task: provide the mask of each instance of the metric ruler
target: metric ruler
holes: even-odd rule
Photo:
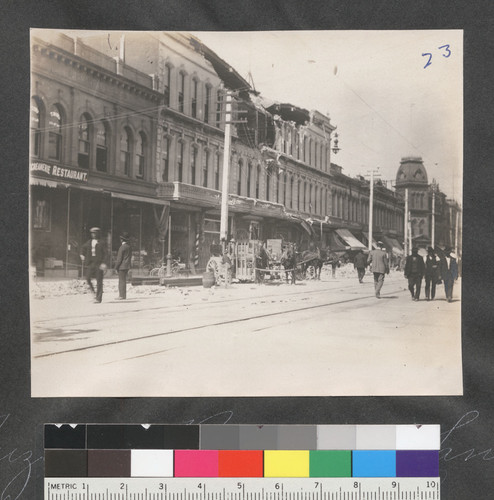
[[[45,500],[440,500],[440,478],[379,478],[373,477],[353,478],[158,478],[71,478],[52,478],[45,478]]]

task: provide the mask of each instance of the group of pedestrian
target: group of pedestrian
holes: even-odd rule
[[[411,254],[406,258],[404,271],[404,275],[408,282],[408,287],[413,301],[418,301],[420,297],[422,281],[425,276],[425,292],[427,301],[434,300],[436,293],[436,285],[443,282],[447,301],[452,302],[454,281],[458,278],[458,265],[451,248],[446,248],[441,258],[432,247],[428,247],[425,261],[419,254],[418,248],[414,247]],[[354,258],[354,267],[357,271],[359,283],[363,283],[366,267],[370,266],[373,273],[375,293],[376,298],[380,298],[380,294],[384,281],[384,276],[390,272],[389,259],[383,243],[379,241],[376,248],[370,252],[368,257],[360,250]]]
[[[447,247],[444,251],[444,256],[439,257],[432,247],[428,247],[425,262],[418,253],[418,248],[414,247],[411,255],[407,257],[404,270],[405,278],[408,279],[408,288],[411,294],[412,300],[419,301],[420,297],[422,280],[425,276],[425,292],[427,300],[434,300],[436,292],[436,285],[442,281],[444,283],[445,295],[448,302],[452,302],[453,290],[454,283],[458,277],[458,267],[456,259],[452,254],[452,249]]]
[[[101,303],[103,294],[103,279],[106,269],[107,247],[105,241],[101,239],[101,230],[98,226],[90,229],[90,239],[82,246],[81,251],[80,258],[82,262],[86,267],[86,280],[91,292],[95,295],[94,303]],[[118,274],[119,280],[119,295],[116,300],[126,300],[126,290],[127,276],[131,266],[132,251],[129,243],[130,237],[127,232],[123,232],[120,236],[120,240],[121,244],[117,253],[115,268]],[[93,279],[96,279],[96,291],[93,284]]]

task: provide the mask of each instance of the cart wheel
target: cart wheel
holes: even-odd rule
[[[216,284],[219,285],[221,284],[220,269],[217,261],[216,260],[211,258],[208,262],[206,266],[206,270],[214,273],[215,279]]]

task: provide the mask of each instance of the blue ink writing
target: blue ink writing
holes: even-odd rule
[[[429,58],[425,66],[424,65],[424,69],[428,67],[428,66],[432,64],[431,62],[432,58],[432,54],[430,53],[422,53],[423,58],[425,56],[429,56]]]
[[[443,50],[442,56],[445,58],[449,58],[451,56],[452,52],[450,49],[450,44],[446,44],[441,46],[436,50]],[[432,64],[433,53],[422,53],[422,57],[428,57],[427,63],[425,64],[424,69],[425,69]]]

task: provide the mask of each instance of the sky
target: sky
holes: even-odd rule
[[[332,162],[341,166],[346,175],[367,175],[372,170],[378,170],[380,178],[392,187],[401,158],[408,156],[422,156],[431,183],[434,177],[448,197],[461,201],[463,157],[463,32],[459,30],[422,30],[418,31],[289,31],[267,32],[192,32],[248,81],[250,72],[256,89],[264,97],[310,110],[315,109],[329,116],[339,136],[340,153],[332,156]]]

